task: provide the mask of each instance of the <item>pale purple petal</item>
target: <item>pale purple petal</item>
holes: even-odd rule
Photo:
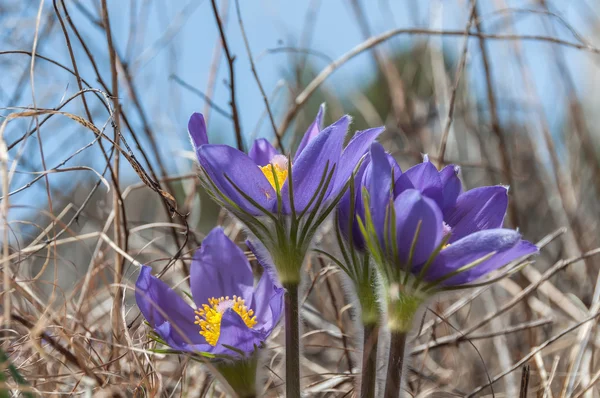
[[[238,314],[231,309],[229,309],[224,312],[221,320],[219,341],[210,353],[230,356],[239,357],[239,353],[226,347],[229,346],[241,351],[247,355],[255,351],[255,346],[260,346],[264,340],[264,336],[260,331],[249,328]]]
[[[365,243],[356,217],[359,217],[364,221],[364,207],[362,197],[362,184],[363,176],[370,162],[370,157],[368,153],[361,164],[355,176],[355,180],[354,193],[355,199],[352,230],[352,237],[355,248],[362,251],[365,247]],[[351,205],[350,196],[350,190],[347,190],[337,207],[338,217],[338,223],[341,232],[346,239],[349,239],[350,235],[350,210]]]
[[[387,153],[388,163],[389,161],[390,166],[392,169],[394,181],[395,185],[396,183],[402,174],[402,171],[400,167],[395,159],[391,154]],[[398,196],[395,193],[394,196]],[[396,191],[395,189],[394,194]]]
[[[431,281],[445,276],[492,253],[497,253],[484,262],[445,281],[443,285],[458,285],[471,282],[492,271],[514,260],[526,255],[536,253],[538,250],[536,246],[526,241],[522,240],[520,235],[517,231],[506,229],[493,229],[476,232],[462,239],[442,250],[433,263],[428,272],[426,279]]]
[[[256,329],[262,330],[270,332],[280,319],[282,312],[285,290],[275,284],[269,272],[265,270],[258,283],[255,290],[252,308],[255,312],[257,322]]]
[[[344,150],[341,156],[338,164],[332,191],[330,195],[336,195],[341,190],[348,180],[358,164],[361,158],[365,155],[371,144],[385,129],[383,126],[362,131],[356,133]]]
[[[231,297],[235,295],[249,301],[252,297],[254,279],[250,265],[242,250],[228,238],[220,227],[215,227],[203,241],[201,248],[196,251],[190,269],[190,283],[193,300],[200,309],[203,304],[208,304],[208,299],[226,296]]]
[[[502,227],[508,204],[508,198],[507,189],[502,186],[489,186],[483,187],[475,188],[466,192],[459,196],[455,206],[445,213],[445,221],[451,228],[451,236],[450,243],[454,242],[477,231]]]
[[[299,158],[300,155],[303,151],[308,145],[310,141],[318,135],[322,129],[323,121],[323,117],[325,109],[325,104],[322,104],[319,108],[319,110],[315,119],[306,132],[303,137],[299,145],[294,157],[294,161]]]
[[[252,159],[242,152],[227,145],[204,145],[198,149],[198,161],[214,184],[230,199],[243,209],[254,215],[265,215],[241,195],[226,177],[226,176],[243,192],[265,209],[272,210],[276,203],[276,196],[275,191],[263,173]]]
[[[311,141],[293,165],[292,170],[293,177],[294,203],[297,212],[301,212],[306,208],[317,191],[322,188],[321,179],[326,166],[328,174],[338,162],[342,151],[343,142],[350,122],[350,117],[345,116],[330,126],[326,128]],[[289,197],[289,184],[286,183],[281,192],[283,198]],[[290,213],[289,203],[284,202],[284,212]],[[331,182],[326,192],[331,192],[332,184]],[[316,200],[310,207],[314,207]],[[326,199],[327,195],[323,197]]]
[[[140,311],[153,329],[174,349],[190,351],[194,349],[189,346],[195,344],[197,350],[205,351],[211,348],[200,334],[200,327],[194,324],[195,318],[194,309],[189,305],[163,281],[151,275],[151,266],[142,266],[136,284],[135,298]]]
[[[208,144],[207,130],[205,120],[202,114],[198,113],[193,113],[189,120],[188,125],[188,133],[189,135],[195,150],[197,151],[198,148],[203,145]]]
[[[446,211],[452,207],[456,204],[457,199],[462,192],[462,184],[458,176],[460,170],[459,166],[453,165],[449,165],[440,171],[440,177],[443,189],[443,210],[446,215]]]
[[[364,174],[363,179],[363,185],[366,187],[369,194],[369,206],[371,213],[373,223],[379,239],[383,242],[391,238],[384,236],[386,217],[387,212],[387,220],[390,220],[391,214],[389,214],[390,201],[392,200],[392,169],[389,163],[387,155],[383,147],[378,143],[372,143],[370,150],[370,157],[371,161]]]
[[[394,204],[396,215],[396,229],[399,260],[405,266],[409,259],[409,255],[415,236],[417,236],[414,248],[411,269],[417,267],[426,261],[430,256],[436,247],[440,244],[442,237],[442,233],[443,219],[441,211],[435,202],[430,198],[425,196],[419,191],[415,189],[410,189],[403,192],[395,199]],[[420,223],[420,228],[418,236],[415,234]]]
[[[281,286],[277,277],[277,273],[276,268],[269,252],[262,242],[258,240],[251,241],[246,239],[245,243],[250,250],[255,256],[260,266],[266,271],[270,273],[274,282],[279,286]]]
[[[248,154],[251,159],[259,166],[264,166],[270,163],[274,156],[278,154],[278,152],[268,140],[263,138],[255,140],[253,145]]]
[[[399,194],[404,190],[413,188],[418,190],[424,195],[434,200],[440,209],[443,207],[443,195],[442,184],[439,173],[434,165],[430,162],[423,162],[408,169],[397,179],[395,193]]]

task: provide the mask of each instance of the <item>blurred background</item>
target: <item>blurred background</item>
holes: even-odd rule
[[[493,287],[443,296],[431,303],[416,338],[408,388],[414,396],[519,396],[522,375],[528,375],[530,396],[600,397],[599,336],[594,317],[600,309],[599,257],[594,257],[600,244],[600,134],[597,127],[600,14],[597,0],[408,0],[202,1],[96,0],[0,1],[0,168],[2,183],[3,248],[0,346],[36,393],[111,396],[212,396],[220,391],[200,366],[186,359],[152,354],[147,332],[131,297],[138,263],[150,264],[167,282],[185,289],[190,257],[208,230],[220,223],[232,237],[244,242],[243,227],[213,204],[198,185],[194,156],[187,134],[187,121],[192,112],[202,112],[207,120],[210,141],[248,149],[255,138],[264,137],[292,152],[322,103],[327,103],[326,124],[347,113],[353,116],[352,132],[382,124],[387,128],[380,140],[406,170],[427,154],[436,165],[459,164],[465,188],[498,184],[510,186],[510,205],[505,224],[544,246],[535,264]],[[361,340],[354,330],[354,298],[343,289],[344,279],[328,262],[315,256],[307,264],[304,383],[310,396],[351,396]],[[280,397],[282,340],[277,335],[269,346],[267,394]],[[466,338],[459,335],[487,317],[491,318]],[[319,246],[329,247],[327,225]]]

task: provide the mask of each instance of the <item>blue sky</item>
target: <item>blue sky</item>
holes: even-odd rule
[[[206,90],[214,48],[218,35],[210,1],[151,1],[146,14],[140,12],[142,1],[128,2],[109,0],[115,42],[120,54],[130,54],[129,62],[135,69],[135,82],[148,117],[154,128],[163,157],[175,173],[190,170],[191,162],[180,157],[181,151],[187,148],[186,126],[190,113],[204,109],[204,102],[197,96],[177,85],[170,77],[173,73],[202,91]],[[241,0],[241,11],[260,77],[267,93],[272,93],[289,69],[289,56],[283,53],[264,55],[265,50],[298,45],[305,26],[307,10],[317,4],[318,8],[311,21],[313,32],[310,48],[335,59],[363,41],[348,0],[310,0],[293,2],[269,0]],[[374,34],[398,27],[464,29],[467,16],[467,0],[403,0],[399,1],[363,0],[362,4]],[[265,108],[251,71],[238,24],[234,1],[230,1],[227,35],[232,52],[236,55],[235,67],[238,105],[240,109],[243,132],[250,134]],[[561,125],[563,89],[555,83],[556,69],[551,62],[552,45],[528,42],[521,46],[551,125]],[[91,140],[91,136],[73,122],[63,119],[49,123],[42,129],[48,168]],[[523,83],[508,42],[496,41],[488,43],[494,68],[494,79],[502,97],[524,101]],[[36,98],[38,106],[51,108],[78,90],[75,81],[68,75],[38,60],[36,71]],[[370,54],[365,53],[344,65],[327,80],[326,85],[335,92],[342,94],[358,90],[375,70]],[[15,3],[14,16],[1,32],[0,45],[2,49],[16,49],[16,37],[31,38],[35,27],[31,21],[27,24],[18,24],[18,17],[26,18],[35,15],[39,2]],[[104,33],[86,21],[77,9],[70,7],[71,16],[80,28],[97,59],[105,80],[110,81]],[[561,38],[575,41],[571,34],[551,16],[528,13],[515,13],[517,34],[548,34],[541,21],[549,21]],[[585,1],[554,0],[551,4],[554,10],[578,29],[581,34],[593,40],[586,15],[579,15]],[[39,52],[71,65],[62,34],[57,23],[50,36],[41,43]],[[479,50],[476,40],[470,40],[468,67],[469,82],[476,93],[483,94],[483,77]],[[233,128],[229,120],[212,111],[209,128],[212,141],[233,142]],[[580,90],[590,56],[577,50],[562,48]],[[213,101],[228,110],[229,92],[224,82],[228,76],[227,65],[222,58]],[[11,93],[23,69],[12,68],[0,76],[0,85],[5,93]],[[92,148],[74,158],[70,164],[100,164],[99,151]],[[74,46],[81,74],[94,84],[92,71],[81,48]],[[511,33],[503,28],[503,18],[497,15],[485,19],[484,27],[500,34]],[[426,37],[403,36],[384,44],[384,48],[405,47]],[[39,166],[37,140],[30,137],[25,151],[29,162]],[[463,38],[443,39],[444,47],[456,54],[462,50]],[[27,127],[24,121],[10,125],[6,135],[9,143]],[[122,104],[128,109],[137,130],[141,132],[139,120],[128,96],[122,95]],[[507,6],[519,9],[533,9],[532,1],[507,1]],[[72,177],[68,175],[51,175],[52,184],[73,183]],[[489,15],[497,1],[481,0],[483,16]],[[15,188],[34,177],[29,175],[17,175],[11,188]],[[134,46],[128,50],[127,43],[132,30],[138,35]],[[270,125],[265,122],[258,134],[270,138]],[[131,3],[136,5],[137,25],[131,26]],[[26,92],[17,105],[31,105],[31,96]],[[324,68],[328,62],[313,57],[314,66]],[[80,103],[65,109],[83,115]],[[22,68],[29,68],[29,57],[18,58]],[[284,96],[273,104],[275,109],[282,109]],[[87,9],[93,10],[96,2],[82,1]],[[50,13],[53,5],[46,0],[43,12]],[[41,180],[36,186],[35,192],[44,193]],[[95,119],[100,127],[105,120],[106,114]],[[128,165],[122,171],[134,178]],[[10,95],[1,95],[0,101],[5,102]],[[20,197],[29,196],[35,191],[29,190]],[[142,140],[142,145],[148,149],[148,141]],[[122,94],[127,89],[121,84]]]

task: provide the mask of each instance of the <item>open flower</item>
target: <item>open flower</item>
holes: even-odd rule
[[[190,118],[188,129],[200,166],[210,182],[210,188],[230,209],[234,207],[253,216],[261,216],[267,213],[280,213],[285,214],[316,210],[340,193],[360,159],[368,149],[372,141],[383,131],[382,127],[358,132],[344,149],[343,144],[351,120],[349,116],[345,116],[326,128],[321,128],[324,108],[322,106],[315,120],[304,135],[294,157],[279,153],[266,139],[256,139],[248,155],[228,145],[213,145],[208,143],[205,121],[201,114],[195,112]]]
[[[204,118],[199,114],[192,115],[188,129],[202,172],[200,177],[204,186],[217,202],[229,210],[244,223],[269,254],[277,270],[279,279],[284,287],[297,286],[300,281],[300,270],[309,247],[318,228],[335,207],[343,194],[352,174],[368,150],[369,146],[384,129],[383,127],[369,129],[357,133],[344,149],[343,144],[350,122],[350,116],[345,116],[326,128],[321,128],[324,109],[322,106],[317,116],[303,137],[294,157],[281,154],[265,139],[256,140],[248,154],[226,145],[212,145],[208,143]]]
[[[190,287],[195,307],[191,306],[163,281],[151,275],[151,267],[143,265],[136,286],[136,302],[142,313],[150,325],[163,340],[175,350],[220,355],[239,356],[240,353],[250,354],[266,340],[280,319],[283,305],[283,288],[276,286],[269,272],[265,271],[256,286],[251,267],[242,250],[235,245],[223,232],[222,228],[214,228],[202,242],[202,246],[194,255],[190,271]]]
[[[384,273],[393,274],[392,268],[411,274],[419,281],[426,282],[425,287],[429,289],[442,289],[446,287],[464,285],[476,280],[512,261],[537,252],[536,246],[522,239],[518,231],[502,228],[508,201],[507,188],[502,186],[479,187],[463,193],[461,181],[458,177],[458,167],[451,165],[439,171],[428,159],[402,173],[395,162],[390,163],[390,157],[379,144],[375,143],[371,146],[368,162],[356,183],[359,193],[355,197],[359,220],[355,220],[362,231],[370,250],[378,253],[380,263],[385,263]],[[345,225],[346,232],[357,226]],[[368,206],[363,200],[368,199]]]

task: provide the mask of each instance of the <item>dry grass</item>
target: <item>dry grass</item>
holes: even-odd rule
[[[168,93],[175,109],[184,90],[199,89],[177,74],[177,34],[197,6],[214,16],[215,41],[207,87],[200,87],[207,117],[217,113],[229,123],[223,137],[250,138],[250,132],[266,132],[287,149],[298,143],[298,135],[308,123],[317,103],[327,100],[331,118],[350,111],[358,127],[381,122],[388,128],[380,140],[406,169],[427,152],[437,164],[458,163],[466,188],[486,184],[510,184],[511,203],[506,223],[543,247],[541,255],[522,272],[491,287],[444,295],[431,302],[417,324],[407,387],[413,396],[600,397],[600,336],[597,325],[600,312],[600,140],[595,112],[599,45],[595,46],[600,20],[586,1],[561,2],[457,1],[431,2],[431,19],[426,28],[397,28],[378,35],[365,16],[360,0],[344,3],[365,40],[334,61],[317,51],[312,31],[322,2],[308,1],[298,44],[256,55],[268,46],[245,38],[247,4],[193,2],[170,11],[157,40],[147,19],[156,2],[122,3],[130,11],[126,19],[115,2],[25,2],[0,0],[1,43],[0,60],[0,156],[2,236],[0,311],[0,396],[38,395],[131,396],[219,396],[223,390],[207,373],[208,364],[200,364],[185,356],[158,354],[133,299],[132,288],[139,264],[149,264],[169,284],[187,291],[190,257],[213,225],[223,225],[229,236],[242,244],[245,233],[241,225],[211,203],[198,186],[183,128],[188,115],[169,116],[173,109],[157,106],[144,83],[151,79],[172,82]],[[304,333],[303,384],[309,396],[353,396],[362,339],[356,332],[354,302],[341,271],[315,255],[307,260],[303,313]],[[236,94],[236,57],[249,59],[257,82],[266,110],[257,127],[242,125],[237,114],[248,99]],[[282,397],[283,337],[277,329],[263,357],[266,395]],[[342,95],[327,79],[351,59],[370,56],[377,67],[376,76],[358,76],[351,93]],[[265,91],[259,58],[283,51],[289,54],[288,78],[273,94]],[[222,68],[226,71],[231,106],[220,106],[211,100]],[[166,52],[167,59],[158,72],[143,72],[139,66]],[[449,30],[437,23],[438,14],[450,10],[461,24]],[[315,244],[330,249],[328,224]],[[244,33],[245,47],[231,48],[231,36]],[[442,52],[442,38],[451,38],[454,51]],[[399,51],[398,37],[410,38],[410,48]],[[237,22],[242,30],[226,29]],[[555,96],[549,108],[547,92]],[[166,131],[182,139],[177,144]],[[569,8],[570,19],[559,11]]]

